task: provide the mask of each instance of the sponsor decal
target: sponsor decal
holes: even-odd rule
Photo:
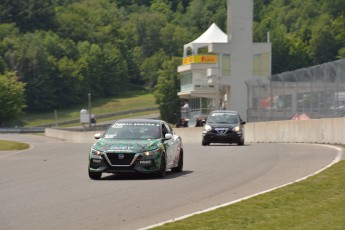
[[[192,55],[194,56],[190,56],[183,58],[183,65],[195,63],[217,63],[217,55]]]
[[[121,123],[116,123],[111,127],[114,128],[122,128],[123,124]]]
[[[150,164],[151,164],[151,161],[149,160],[143,160],[139,162],[141,163],[139,164],[147,164],[145,165]]]
[[[123,128],[123,126],[159,126],[159,124],[147,123],[116,123],[112,125],[112,128]]]
[[[109,150],[114,150],[127,151],[132,149],[132,147],[130,146],[111,146],[110,145]]]
[[[101,163],[101,159],[92,159],[93,163],[97,163],[97,164]]]

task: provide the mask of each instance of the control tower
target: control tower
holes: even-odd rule
[[[203,34],[193,41],[184,45],[183,62],[178,68],[178,71],[181,75],[181,87],[178,96],[188,102],[189,106],[188,111],[182,111],[184,116],[188,117],[192,127],[196,119],[206,117],[210,111],[217,109],[225,109],[238,111],[243,119],[247,120],[247,109],[252,103],[249,99],[246,80],[263,77],[269,77],[271,74],[271,44],[268,37],[267,42],[257,43],[253,43],[253,0],[227,0],[227,34],[222,31],[214,22]]]

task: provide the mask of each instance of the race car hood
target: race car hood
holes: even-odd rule
[[[237,124],[231,124],[223,123],[225,124],[219,123],[211,123],[207,125],[210,125],[213,129],[222,128],[227,128],[231,129],[239,125]]]
[[[100,151],[109,152],[119,152],[136,153],[153,150],[159,148],[163,142],[159,139],[154,139],[150,140],[148,139],[142,140],[138,139],[132,140],[110,139],[107,139],[101,138],[92,146],[92,148]]]

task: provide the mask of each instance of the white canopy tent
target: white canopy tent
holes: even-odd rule
[[[228,37],[214,22],[203,34],[193,41],[191,43],[184,45],[184,57],[188,57],[187,52],[189,49],[192,53],[189,55],[194,55],[198,54],[198,49],[202,47],[208,46],[208,44],[213,43],[227,43],[228,41]]]

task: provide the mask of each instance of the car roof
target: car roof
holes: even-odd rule
[[[229,113],[238,114],[236,115],[240,114],[236,111],[228,110],[213,110],[215,111],[211,111],[211,113]]]
[[[159,124],[166,123],[162,120],[152,119],[137,119],[133,118],[131,119],[121,119],[114,122],[115,123],[124,122],[128,122],[128,123],[132,122],[141,123],[148,123]]]

